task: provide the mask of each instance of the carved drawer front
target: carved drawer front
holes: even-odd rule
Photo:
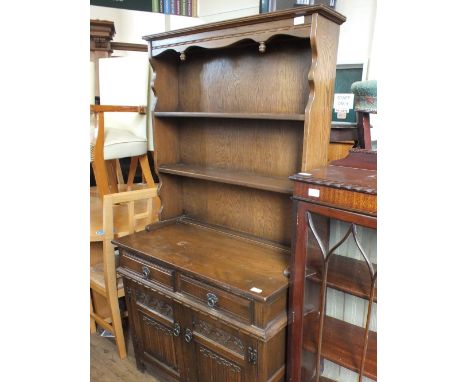
[[[171,300],[166,297],[147,288],[142,286],[136,285],[136,283],[128,282],[129,286],[132,286],[131,291],[131,297],[135,300],[137,307],[141,310],[149,311],[149,312],[169,321],[170,322],[175,322],[173,304],[174,304]],[[127,288],[126,292],[129,293],[129,289]]]
[[[198,300],[204,303],[210,308],[226,312],[232,315],[237,319],[248,323],[252,323],[252,302],[244,298],[235,295],[204,283],[181,274],[178,281],[178,290],[182,293]]]
[[[129,270],[137,274],[141,278],[145,280],[150,281],[169,288],[173,291],[174,279],[174,270],[155,265],[151,265],[147,263],[142,261],[129,252],[121,250],[122,255],[120,261],[120,266]]]

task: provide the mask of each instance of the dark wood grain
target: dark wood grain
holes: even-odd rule
[[[330,112],[332,109],[334,84],[336,73],[337,45],[339,33],[339,25],[317,13],[312,15],[310,37],[310,44],[312,48],[311,63],[308,75],[308,82],[310,90],[306,107],[305,112],[304,135],[310,138],[304,140],[301,171],[308,171],[315,167],[327,165],[328,160],[328,145],[323,145],[323,142],[330,142],[330,128],[332,116]]]
[[[209,51],[203,50],[193,51],[188,61],[179,65],[179,102],[177,111],[184,112],[189,112],[261,114],[304,114],[309,92],[308,84],[306,80],[310,64],[310,45],[306,39],[290,39],[283,41],[279,39],[272,42],[269,46],[268,54],[260,55],[257,46],[251,44],[225,49]],[[163,111],[176,111],[167,109]]]
[[[362,169],[373,170],[377,170],[377,152],[364,149],[352,148],[349,152],[347,156],[337,160],[335,160],[329,164],[336,166],[353,167]]]
[[[143,37],[145,41],[165,40],[171,37],[192,36],[198,33],[209,31],[222,31],[226,29],[234,28],[247,27],[252,25],[261,24],[265,25],[269,22],[272,22],[280,20],[287,20],[292,22],[289,24],[293,26],[292,19],[297,16],[309,15],[314,13],[318,13],[328,18],[338,24],[342,24],[346,19],[343,15],[329,8],[322,5],[315,5],[317,6],[302,7],[299,9],[289,9],[272,13],[268,13],[231,20],[227,20],[208,24],[149,35]]]
[[[120,247],[132,251],[136,251],[146,259],[156,261],[169,269],[178,269],[193,275],[203,275],[203,279],[209,283],[218,285],[255,300],[266,301],[287,288],[288,281],[282,271],[287,267],[288,255],[282,248],[269,247],[264,244],[233,237],[215,230],[182,222],[177,222],[154,231],[138,233],[120,238],[113,241]],[[253,287],[261,289],[262,293],[255,293],[249,290]],[[217,261],[216,266],[209,266],[215,257]]]
[[[180,162],[208,167],[221,168],[256,173],[261,176],[286,177],[300,170],[302,135],[302,129],[296,127],[301,122],[291,121],[246,120],[242,121],[231,119],[219,120],[197,119],[183,119],[178,122],[180,142]]]
[[[188,178],[183,178],[184,200],[183,209],[186,214],[195,219],[249,234],[288,246],[290,246],[291,220],[286,218],[291,215],[291,203],[289,194],[259,190],[233,185]]]
[[[179,163],[174,165],[161,165],[157,168],[159,172],[212,181],[217,182],[243,186],[258,189],[289,194],[292,194],[293,183],[288,178],[284,177],[269,177],[247,172],[218,168],[212,168]]]
[[[331,361],[359,373],[361,354],[364,341],[365,329],[331,317],[325,317],[324,334],[322,346],[322,356]],[[363,374],[367,377],[377,380],[377,333],[371,331],[369,334],[369,342],[364,372]],[[317,314],[310,314],[304,317],[304,333],[317,333],[319,318]],[[317,348],[313,335],[309,336],[305,336],[303,346],[307,351],[316,352]]]

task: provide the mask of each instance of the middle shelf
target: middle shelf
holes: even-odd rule
[[[158,172],[163,173],[211,181],[216,182],[236,185],[279,193],[292,194],[293,186],[293,182],[286,177],[265,176],[251,172],[236,170],[201,166],[181,163],[175,164],[163,164],[158,167]]]
[[[183,118],[188,119],[192,118],[199,119],[203,118],[212,119],[233,119],[256,120],[283,121],[298,121],[303,123],[301,124],[292,124],[302,129],[305,119],[305,114],[285,113],[252,113],[230,112],[196,112],[192,111],[188,112],[184,111],[157,111],[153,114],[158,118],[168,118],[172,119]],[[330,142],[345,142],[357,140],[357,124],[355,123],[331,121]]]
[[[371,281],[369,271],[366,263],[363,261],[335,254],[331,256],[329,261],[327,281],[327,286],[334,289],[365,299],[369,299],[371,292]],[[315,282],[320,283],[322,282],[322,277],[316,272],[311,272],[306,274],[306,278]],[[373,298],[373,302],[377,302],[377,288],[376,286]],[[375,270],[377,266],[373,264]]]

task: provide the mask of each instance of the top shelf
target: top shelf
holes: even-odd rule
[[[304,114],[294,114],[266,113],[234,113],[212,112],[155,112],[155,116],[161,118],[213,118],[236,119],[250,119],[273,120],[281,120],[302,121],[306,120]]]

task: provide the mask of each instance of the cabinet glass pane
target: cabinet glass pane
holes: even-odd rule
[[[302,370],[301,376],[302,381],[319,381],[319,377],[326,377],[336,381],[347,382],[376,380],[376,357],[377,327],[376,311],[377,293],[377,265],[376,230],[357,225],[331,219],[308,212],[307,216],[308,224],[304,293],[304,328]]]

